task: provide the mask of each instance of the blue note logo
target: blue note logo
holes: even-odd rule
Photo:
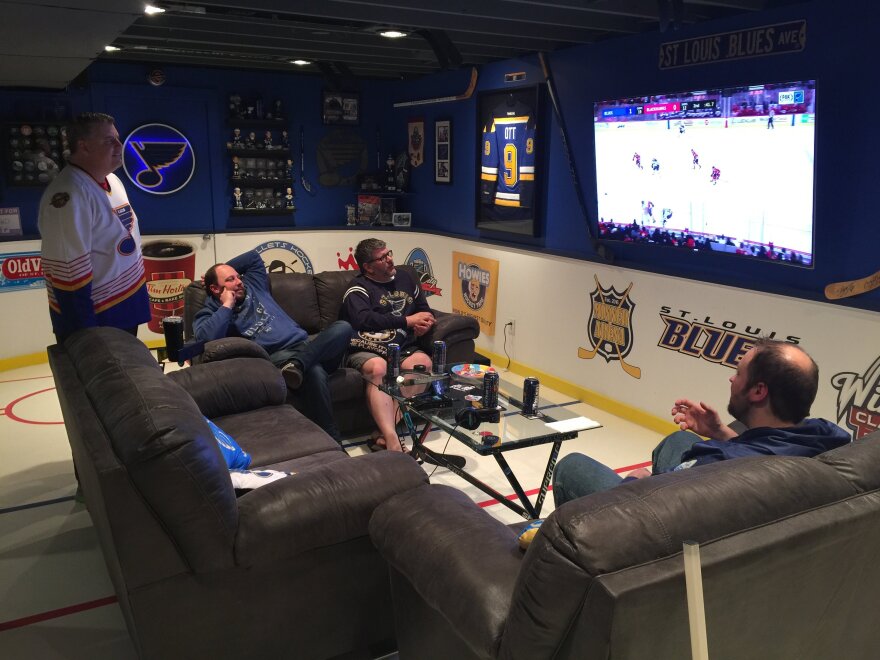
[[[140,126],[132,131],[125,140],[123,154],[123,166],[127,176],[137,187],[148,193],[162,195],[174,193],[180,190],[188,184],[195,171],[195,156],[190,142],[184,135],[174,128],[165,124],[153,123]]]

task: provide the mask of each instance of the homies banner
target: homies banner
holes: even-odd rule
[[[452,302],[453,313],[474,318],[479,321],[481,334],[492,336],[495,334],[499,261],[457,252],[452,252],[453,287]]]

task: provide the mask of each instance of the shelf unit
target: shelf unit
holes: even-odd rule
[[[293,216],[295,212],[294,196],[295,192],[292,153],[290,148],[287,122],[282,119],[230,118],[226,123],[229,128],[230,139],[226,144],[226,151],[230,166],[230,194],[231,204],[230,215],[238,217],[282,215]],[[288,140],[288,146],[280,146],[286,136]],[[265,144],[259,149],[256,144]]]

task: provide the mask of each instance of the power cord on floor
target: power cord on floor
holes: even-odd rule
[[[453,434],[458,428],[458,424],[457,423],[447,437],[446,443],[441,454],[445,454]],[[432,471],[428,475],[429,480],[433,476],[434,472],[438,469],[439,465],[435,465]]]
[[[507,358],[507,364],[505,369],[509,369],[511,361],[511,358],[507,351],[507,340],[508,336],[507,332],[508,326],[513,327],[513,321],[508,321],[504,326],[504,336],[503,349],[504,353]]]

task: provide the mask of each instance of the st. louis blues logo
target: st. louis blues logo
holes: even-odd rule
[[[434,276],[430,261],[426,252],[421,248],[417,247],[410,252],[405,261],[406,264],[411,266],[419,274],[420,282],[420,286],[426,297],[433,295],[442,296],[441,290],[437,285],[437,280]]]
[[[123,155],[123,165],[128,178],[140,189],[152,194],[168,194],[178,191],[187,185],[195,171],[195,159],[192,146],[184,135],[172,127],[164,124],[153,123],[140,126],[132,131],[125,140]]]
[[[619,361],[624,371],[633,378],[641,378],[641,368],[628,364],[625,360],[633,347],[633,333],[632,316],[635,305],[628,295],[633,285],[632,282],[621,295],[614,287],[602,288],[597,276],[593,275],[597,286],[591,294],[591,311],[588,323],[588,334],[593,347],[589,349],[578,347],[578,358],[591,359],[598,354],[608,362],[615,360]]]

